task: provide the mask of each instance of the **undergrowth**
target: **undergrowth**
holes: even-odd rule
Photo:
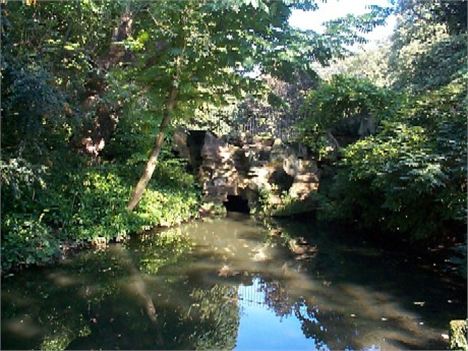
[[[197,215],[199,204],[199,193],[193,177],[185,172],[183,161],[172,159],[164,160],[160,162],[139,206],[132,212],[127,211],[126,205],[133,187],[141,170],[141,166],[110,163],[104,163],[94,166],[84,165],[82,160],[77,157],[74,161],[61,162],[55,159],[53,168],[46,170],[41,178],[41,186],[34,182],[18,182],[18,175],[9,179],[2,179],[2,270],[6,271],[19,266],[48,263],[59,254],[61,245],[68,242],[89,243],[98,238],[110,241],[157,226],[170,226],[182,223]],[[2,178],[6,177],[6,172],[2,172]],[[7,168],[2,164],[2,170]]]

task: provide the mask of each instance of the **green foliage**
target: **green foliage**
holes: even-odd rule
[[[271,216],[276,217],[289,217],[307,214],[307,213],[311,213],[317,209],[318,204],[316,194],[312,193],[309,197],[301,200],[290,196],[282,196],[282,203],[272,211]]]
[[[8,214],[3,216],[2,221],[2,244],[1,248],[2,264],[2,268],[7,270],[18,264],[43,264],[49,261],[52,257],[58,253],[59,242],[53,234],[52,230],[43,223],[40,218],[34,218],[33,216],[25,214]]]
[[[270,76],[266,76],[259,78],[266,84],[265,89],[260,96],[248,96],[236,105],[236,109],[231,114],[230,118],[227,123],[229,126],[228,132],[234,135],[244,132],[248,134],[270,136],[278,137],[284,140],[290,136],[294,131],[292,127],[301,116],[300,111],[307,90],[316,85],[317,76],[310,77],[310,73],[296,72],[294,75],[294,83],[289,83]]]
[[[376,26],[384,24],[388,16],[392,10],[390,7],[385,8],[375,5],[369,5],[370,11],[362,15],[357,16],[357,15],[348,14],[344,17],[334,20],[325,23],[326,30],[325,34],[329,37],[331,41],[342,41],[349,45],[356,43],[365,43],[366,39],[362,35],[362,33],[367,33],[372,31]],[[341,55],[333,55],[337,57]]]
[[[300,141],[308,146],[321,158],[331,150],[328,134],[332,128],[337,128],[348,121],[372,118],[378,120],[383,120],[394,114],[397,106],[397,100],[394,93],[384,88],[377,87],[368,80],[344,75],[336,75],[328,82],[323,82],[318,89],[310,91],[304,103],[303,112],[304,118],[298,126],[300,133]]]
[[[423,128],[396,123],[386,123],[379,135],[361,140],[347,148],[344,153],[344,170],[339,174],[334,195],[335,214],[338,218],[353,219],[363,228],[379,228],[383,231],[408,235],[412,240],[434,237],[440,240],[445,233],[447,224],[463,220],[466,207],[466,201],[463,191],[463,174],[466,167],[461,159],[456,166],[449,161],[450,157],[438,145],[433,143],[428,134]],[[454,170],[460,172],[457,176],[453,177]]]
[[[163,1],[157,2],[80,0],[71,2],[35,1],[9,1],[0,3],[2,51],[1,61],[2,69],[2,165],[2,268],[45,262],[57,254],[60,244],[66,242],[90,242],[97,238],[109,240],[155,226],[168,226],[183,222],[196,215],[199,201],[199,191],[192,177],[185,172],[185,164],[164,149],[154,177],[138,209],[131,214],[126,211],[126,202],[153,145],[155,133],[164,113],[171,88],[177,89],[177,103],[169,130],[181,122],[194,125],[210,114],[218,117],[221,107],[235,103],[250,93],[256,95],[265,85],[247,74],[256,69],[288,81],[294,80],[297,72],[313,78],[312,61],[326,63],[333,55],[345,52],[343,45],[359,39],[355,34],[346,39],[345,31],[354,26],[367,31],[372,25],[373,16],[347,20],[332,28],[326,35],[291,28],[287,20],[293,9],[316,9],[316,2],[310,0],[273,2],[261,0],[229,1]],[[91,133],[113,132],[113,127],[105,128],[105,123],[117,125],[113,136],[92,135],[105,144],[104,152],[98,152],[100,158],[87,159],[76,151],[83,149],[83,138]],[[47,347],[60,347],[63,342],[52,338]],[[120,33],[124,24],[129,27],[122,41]],[[118,47],[126,48],[127,52],[119,52]],[[334,34],[337,40],[327,40]],[[123,60],[120,54],[130,56]],[[277,100],[273,105],[282,106]]]
[[[177,103],[173,115],[177,124],[205,125],[214,118],[210,126],[217,126],[218,119],[227,105],[233,106],[249,94],[255,95],[265,87],[264,83],[252,76],[253,71],[271,75],[286,82],[297,82],[297,73],[309,79],[315,79],[316,75],[312,67],[313,62],[327,63],[333,56],[345,52],[344,45],[362,39],[362,33],[351,34],[353,28],[365,32],[381,22],[377,12],[356,18],[341,21],[339,32],[332,30],[323,35],[312,31],[300,31],[289,26],[288,19],[293,9],[316,8],[315,1],[282,1],[272,2],[261,0],[257,1],[230,1],[214,2],[184,1],[180,2],[166,1],[144,5],[145,11],[138,12],[134,37],[131,39],[137,64],[127,70],[127,82],[134,82],[139,88],[136,94],[140,105],[160,116],[167,101],[168,92],[173,85],[177,90]]]
[[[466,119],[464,109],[465,91],[461,78],[454,80],[449,84],[416,97],[409,98],[391,118],[383,121],[380,129],[377,134],[358,141],[343,150],[343,159],[340,170],[328,198],[322,198],[322,210],[320,216],[325,219],[340,219],[357,223],[360,227],[368,229],[379,228],[381,232],[396,233],[411,240],[421,240],[444,241],[448,236],[457,234],[457,226],[464,222],[466,213],[466,189],[465,178],[467,169],[466,160]]]
[[[467,168],[466,140],[465,91],[462,78],[457,78],[442,87],[408,99],[391,119],[383,122],[378,134],[359,141],[347,147],[343,153],[342,168],[339,173],[329,199],[323,203],[323,217],[339,218],[358,222],[361,227],[370,228],[378,228],[384,232],[397,233],[412,240],[423,240],[443,241],[447,236],[457,234],[456,224],[464,223],[466,212],[466,186],[465,179]]]
[[[160,162],[160,168],[143,199],[141,206],[135,212],[129,213],[126,209],[126,204],[134,179],[134,170],[122,164],[105,164],[93,167],[86,167],[74,174],[67,169],[53,169],[54,175],[45,176],[47,186],[43,189],[35,187],[35,201],[31,203],[27,190],[27,184],[18,186],[22,196],[13,201],[12,205],[4,207],[2,226],[2,266],[5,270],[18,265],[44,263],[58,253],[58,244],[66,240],[89,242],[97,238],[104,238],[108,241],[157,226],[170,226],[186,221],[197,215],[199,196],[193,177],[184,171],[183,164],[173,160]],[[10,185],[2,186],[2,193],[8,194],[12,192]]]
[[[452,125],[455,124],[462,128],[465,122],[466,106],[466,81],[468,77],[467,73],[458,72],[458,76],[447,84],[439,88],[433,89],[429,89],[418,95],[408,99],[407,103],[405,104],[396,117],[400,121],[406,121],[412,124],[425,126],[430,130],[436,129],[444,124],[448,123]]]
[[[325,82],[316,90],[311,91],[306,100],[304,110],[307,125],[308,127],[323,130],[329,129],[344,119],[359,116],[378,115],[380,119],[390,116],[394,111],[391,105],[394,96],[392,92],[375,86],[369,80],[340,75],[332,76],[331,82]]]
[[[259,190],[259,196],[257,205],[252,212],[258,216],[265,218],[272,217],[290,217],[313,212],[317,207],[318,203],[315,193],[304,199],[300,199],[293,197],[286,192],[278,193],[278,189],[268,189],[264,187]]]
[[[6,162],[2,162],[0,167],[1,171],[0,178],[2,185],[2,209],[4,208],[3,205],[7,203],[12,204],[16,200],[21,198],[34,199],[34,187],[44,188],[45,186],[44,177],[47,167],[40,165],[34,165],[23,158],[9,158]]]
[[[390,52],[390,42],[386,40],[379,43],[377,47],[367,48],[356,52],[351,55],[341,59],[336,59],[331,62],[330,65],[318,68],[317,71],[320,77],[327,81],[331,80],[332,76],[337,75],[343,75],[352,76],[358,78],[367,79],[377,86],[380,87],[389,87],[391,84],[391,77],[389,76],[388,59]]]
[[[27,143],[36,143],[43,138],[48,139],[44,132],[48,129],[55,130],[63,121],[64,115],[61,113],[63,109],[63,95],[55,88],[51,82],[52,78],[49,73],[40,67],[33,65],[26,67],[22,67],[7,65],[2,74],[2,82],[6,86],[2,90],[2,107],[5,118],[1,120],[3,125],[2,132],[2,142],[5,148],[20,144],[23,149]]]
[[[44,153],[60,144],[66,143],[73,133],[78,132],[86,120],[81,103],[89,88],[88,83],[89,77],[98,74],[96,61],[107,51],[110,44],[110,36],[122,9],[122,2],[85,0],[66,3],[42,1],[35,6],[25,6],[23,2],[13,1],[1,3],[2,69],[2,148],[25,150]]]
[[[270,216],[274,209],[272,198],[274,195],[271,189],[269,189],[265,187],[261,187],[258,191],[258,202],[255,207],[251,210],[252,214],[258,215],[262,217],[266,217]]]
[[[369,231],[390,234],[393,239],[422,240],[440,243],[457,236],[461,238],[463,224],[466,220],[466,182],[467,160],[466,137],[466,68],[463,64],[466,57],[466,32],[455,19],[466,19],[466,6],[448,5],[441,1],[428,2],[400,0],[396,2],[396,10],[399,20],[396,32],[392,40],[388,61],[389,77],[397,94],[390,92],[383,100],[373,86],[361,91],[372,99],[350,99],[351,94],[336,94],[331,87],[321,97],[327,104],[318,98],[310,102],[315,129],[311,131],[320,132],[320,126],[330,128],[345,116],[367,110],[381,122],[376,134],[352,143],[342,150],[342,160],[338,162],[338,172],[331,186],[321,188],[319,217],[328,220],[345,220]],[[315,134],[317,141],[321,134]]]
[[[458,75],[460,70],[466,70],[467,45],[466,28],[466,1],[452,2],[415,0],[417,1],[399,0],[397,8],[398,24],[392,40],[391,52],[389,58],[389,68],[391,73],[393,84],[397,89],[404,89],[416,93],[421,93],[429,89],[440,88],[454,79]]]

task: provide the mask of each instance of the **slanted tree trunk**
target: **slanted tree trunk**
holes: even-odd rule
[[[132,211],[137,206],[154,172],[163,143],[166,130],[171,118],[172,112],[176,104],[178,91],[176,85],[176,79],[174,79],[166,104],[162,121],[159,127],[159,130],[156,137],[154,145],[147,163],[141,177],[133,191],[127,206],[128,211]]]
[[[182,54],[176,58],[175,73],[172,79],[169,93],[165,104],[165,108],[163,114],[163,118],[159,127],[158,133],[156,137],[154,145],[148,160],[142,175],[140,178],[133,191],[130,199],[127,205],[127,210],[132,211],[137,206],[154,172],[163,143],[167,127],[169,125],[172,115],[172,113],[177,103],[177,99],[182,60],[186,47],[185,37],[183,40],[183,45]],[[182,15],[182,21],[185,25],[186,18],[190,18],[188,14],[186,16]]]
[[[130,278],[130,283],[134,294],[138,296],[141,302],[148,317],[155,327],[155,332],[157,337],[157,341],[161,346],[163,343],[163,339],[162,337],[160,324],[158,320],[158,316],[155,304],[148,288],[142,276],[142,274],[136,266],[126,250],[123,250],[121,246],[117,246],[113,248],[119,255],[119,262],[121,262],[122,266],[126,268],[129,274]]]

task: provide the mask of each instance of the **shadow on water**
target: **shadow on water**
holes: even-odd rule
[[[143,235],[124,245],[114,245],[103,251],[81,253],[57,267],[29,270],[3,280],[2,291],[2,349],[253,349],[416,349],[440,349],[448,347],[441,334],[445,334],[449,320],[466,317],[466,281],[435,272],[415,258],[386,253],[361,243],[353,243],[343,235],[314,227],[309,223],[293,222],[278,224],[284,236],[274,236],[246,216],[237,214],[226,219],[188,224],[153,235]],[[317,248],[316,255],[300,260],[289,250],[287,238],[303,236]]]

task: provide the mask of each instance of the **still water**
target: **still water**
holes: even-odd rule
[[[461,280],[445,269],[437,269],[441,263],[395,253],[387,253],[361,242],[351,242],[345,230],[338,233],[319,228],[310,223],[283,223],[267,230],[246,216],[232,214],[228,218],[206,222],[197,222],[135,238],[125,244],[116,244],[98,252],[84,251],[54,267],[28,270],[2,280],[2,349],[266,349],[299,350],[444,349],[448,345],[442,334],[447,334],[449,320],[466,318],[466,280]],[[304,237],[308,244],[306,255],[298,255],[294,249],[297,237]]]

